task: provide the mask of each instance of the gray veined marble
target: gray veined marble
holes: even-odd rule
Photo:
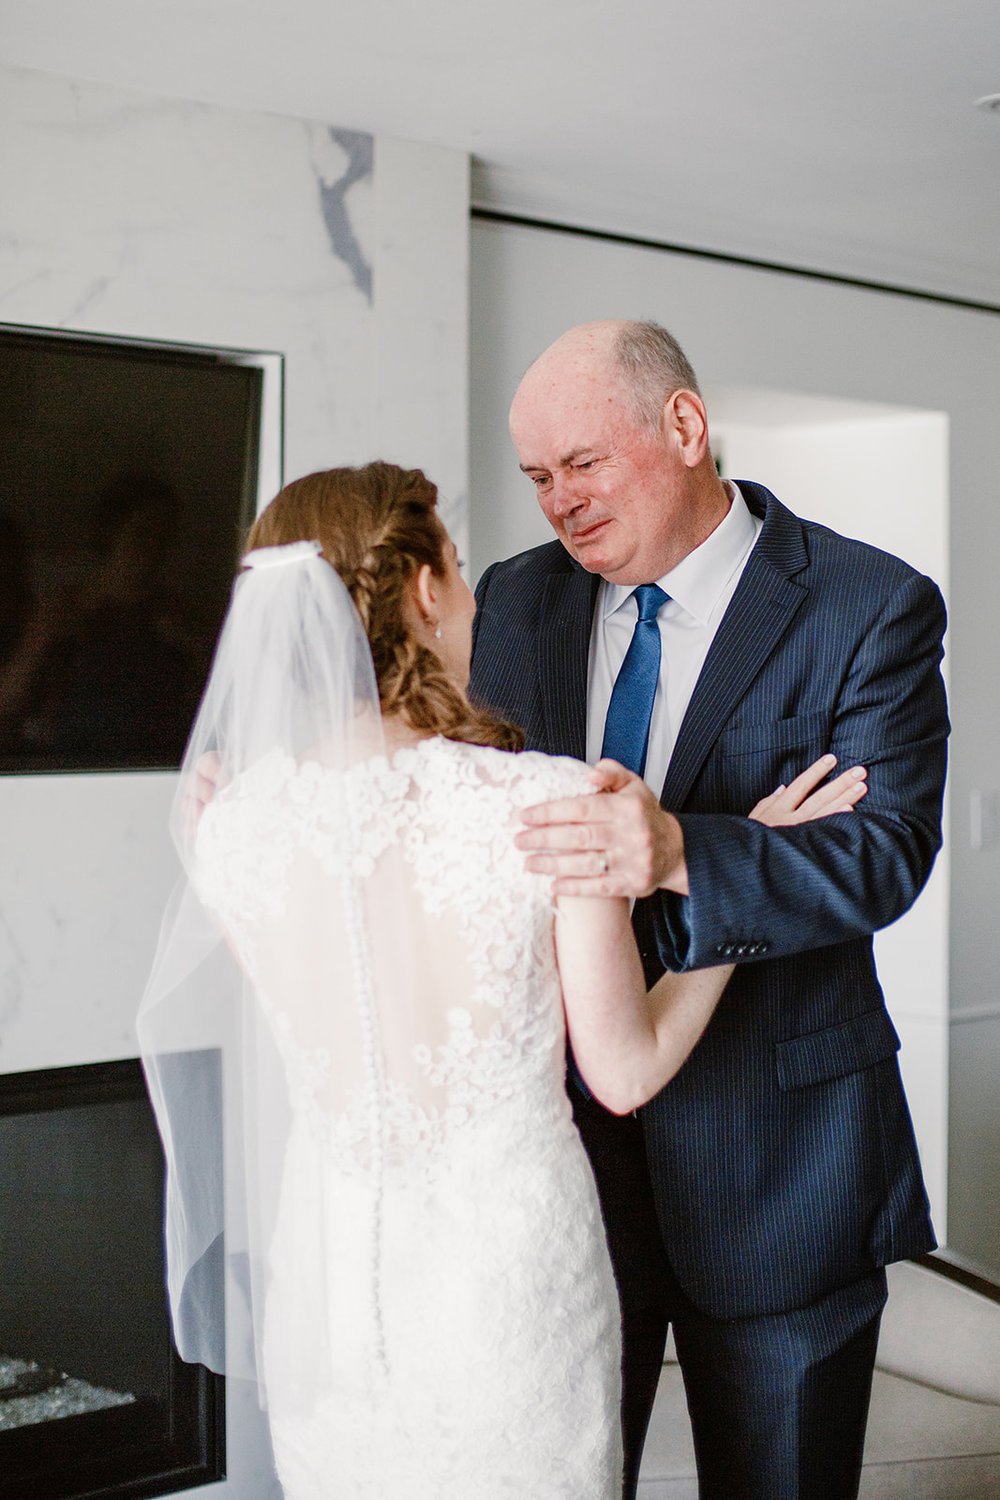
[[[4,910],[0,906],[0,1050],[3,1046],[4,1031],[18,1018],[23,998],[26,957],[23,947],[19,942],[14,928],[8,919]]]
[[[346,194],[355,183],[373,176],[374,140],[372,135],[329,126],[327,133],[331,141],[345,153],[347,160],[346,168],[338,178],[330,180],[322,166],[314,161],[323,216],[332,250],[349,268],[354,283],[371,305],[373,298],[372,266],[366,258],[353,228],[346,202]]]
[[[87,309],[104,295],[112,284],[114,277],[113,273],[99,277],[86,287],[82,294],[67,312],[58,326],[71,328],[76,325],[78,320]]]

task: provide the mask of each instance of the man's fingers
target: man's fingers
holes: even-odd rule
[[[608,871],[605,858],[595,851],[575,853],[557,853],[547,851],[528,855],[525,861],[525,868],[532,873],[557,876],[559,881],[571,880],[575,882],[586,881],[594,888],[582,894],[608,894]]]
[[[539,826],[584,823],[604,820],[606,805],[596,798],[587,797],[583,798],[566,799],[537,805],[523,809],[520,814],[522,822],[535,827]]]
[[[660,807],[641,779],[614,763],[605,761],[597,774],[616,784],[614,793],[551,802],[521,811],[524,827],[515,836],[517,846],[524,851],[542,851],[552,862],[528,864],[528,868],[564,879],[588,881],[584,887],[555,885],[558,894],[645,896],[660,885],[687,895],[687,880],[681,829],[674,818]],[[582,873],[578,863],[564,863],[587,850],[602,857],[598,862],[591,857]]]
[[[590,771],[590,779],[602,791],[610,792],[619,791],[628,786],[630,782],[640,782],[640,778],[619,763],[609,758],[601,758]]]
[[[521,850],[588,851],[605,848],[611,833],[606,824],[602,826],[593,821],[575,823],[566,821],[559,821],[532,829],[521,829],[515,836],[515,843]]]

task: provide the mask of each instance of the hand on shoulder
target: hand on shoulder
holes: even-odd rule
[[[640,778],[612,760],[602,760],[590,771],[591,780],[603,795],[562,799],[525,809],[521,815],[526,827],[515,836],[518,847],[527,852],[526,867],[533,872],[555,876],[553,890],[556,896],[608,896],[645,897],[659,888],[687,896],[689,890],[682,829],[677,819],[662,807]],[[867,791],[865,767],[854,766],[831,781],[825,781],[836,764],[836,756],[826,754],[786,786],[781,786],[757,803],[747,816],[770,827],[789,826],[852,810]]]
[[[659,888],[688,892],[681,828],[674,816],[662,809],[644,781],[614,761],[602,760],[590,772],[591,781],[603,795],[563,799],[523,810],[522,819],[527,826],[515,837],[519,848],[528,852],[527,869],[555,876],[553,891],[556,896],[644,896]]]

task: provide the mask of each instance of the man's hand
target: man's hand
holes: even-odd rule
[[[562,800],[525,809],[520,815],[527,828],[516,835],[517,847],[530,852],[525,866],[532,872],[555,875],[554,895],[643,897],[660,888],[687,895],[689,891],[682,830],[675,817],[660,806],[643,780],[612,760],[601,760],[593,769],[590,776],[603,795]],[[757,803],[748,816],[771,827],[792,825],[851,810],[867,791],[865,767],[855,766],[820,787],[836,764],[836,756],[826,754],[786,786],[781,786]]]
[[[674,816],[661,808],[643,780],[612,760],[601,760],[593,769],[590,776],[603,795],[566,799],[525,809],[520,816],[528,827],[516,836],[518,847],[531,852],[526,862],[529,871],[555,875],[554,895],[642,897],[661,887],[687,895],[688,887],[681,828]]]

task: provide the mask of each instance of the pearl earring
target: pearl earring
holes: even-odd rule
[[[441,639],[442,634],[441,629],[439,624],[435,632],[435,639]]]

